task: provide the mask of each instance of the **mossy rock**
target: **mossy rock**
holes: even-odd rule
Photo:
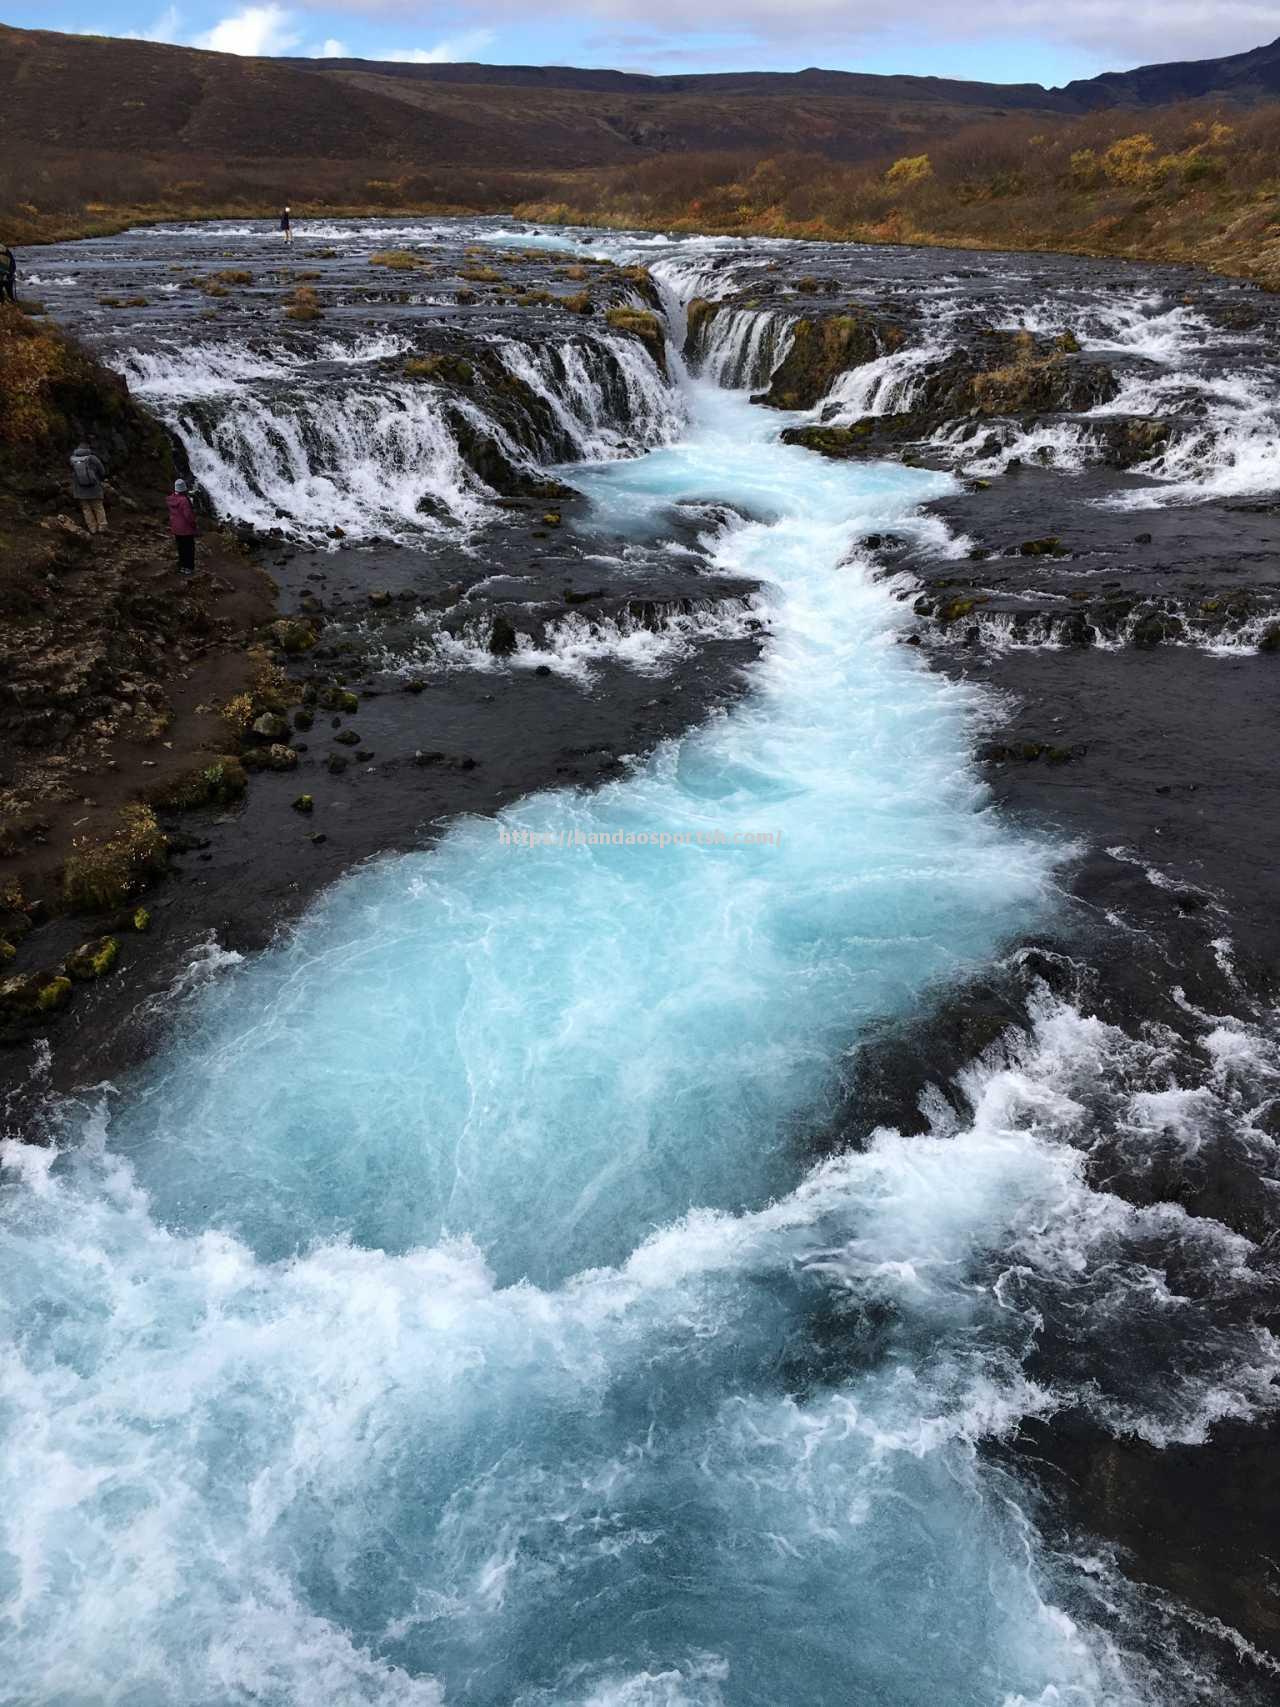
[[[312,625],[300,619],[283,618],[272,623],[268,631],[275,645],[286,654],[295,655],[311,649],[317,642],[317,633]]]
[[[145,932],[150,928],[151,920],[151,915],[148,909],[140,906],[133,911],[130,921],[133,929],[137,932]]]
[[[440,353],[419,357],[411,357],[405,361],[402,371],[407,378],[426,379],[466,386],[474,384],[475,372],[473,364],[462,356],[452,353]]]
[[[1069,555],[1057,537],[1047,537],[1040,539],[1024,541],[1019,548],[1019,554],[1024,557],[1033,557],[1048,556],[1057,557]]]
[[[319,690],[316,703],[324,710],[344,712],[350,714],[359,709],[359,697],[351,691],[331,685]]]
[[[67,975],[79,981],[89,981],[105,975],[113,969],[118,959],[119,945],[116,936],[106,935],[83,944],[70,955],[64,964]]]
[[[314,808],[314,797],[308,793],[303,793],[296,797],[292,803],[293,809],[302,814],[310,814]]]
[[[426,264],[423,258],[412,252],[402,249],[375,252],[370,258],[370,265],[397,271],[406,271],[415,269]]]
[[[1259,641],[1259,651],[1265,653],[1275,653],[1280,652],[1280,622],[1272,622],[1264,631]]]
[[[196,768],[169,782],[158,785],[150,794],[151,803],[166,810],[191,810],[210,804],[225,804],[243,794],[247,785],[247,778],[241,761],[233,755],[223,755],[211,763]]]
[[[605,323],[612,329],[637,338],[645,347],[661,371],[666,373],[666,347],[664,326],[657,314],[647,310],[619,307],[608,310]]]
[[[718,310],[718,304],[706,298],[696,297],[689,302],[686,311],[687,336],[686,349],[691,352],[698,347],[704,330],[714,318]]]
[[[40,984],[36,994],[36,1006],[39,1012],[48,1013],[57,1011],[64,1007],[70,999],[72,992],[71,980],[63,976],[57,976]]]
[[[28,975],[11,977],[0,981],[0,1034],[12,1040],[18,1037],[35,1022],[65,1007],[73,994],[72,981],[63,974],[44,971]]]
[[[952,598],[939,606],[936,612],[937,621],[945,626],[970,615],[979,603],[986,601],[978,596],[969,595]]]
[[[270,770],[280,772],[294,769],[298,761],[298,754],[294,749],[281,743],[273,743],[266,746],[250,749],[244,756],[244,763],[247,768],[255,770]]]
[[[896,326],[877,323],[865,314],[846,314],[802,319],[795,324],[791,345],[761,399],[768,406],[786,409],[813,408],[842,373],[873,360],[902,343],[902,334]]]

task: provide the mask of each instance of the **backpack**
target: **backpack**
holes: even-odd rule
[[[71,464],[77,485],[85,487],[91,487],[97,483],[97,476],[92,455],[74,454],[71,458]]]

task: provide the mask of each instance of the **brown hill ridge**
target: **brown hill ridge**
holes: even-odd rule
[[[1112,73],[1058,89],[910,76],[886,76],[823,70],[659,76],[574,68],[246,58],[148,42],[0,27],[0,90],[10,170],[35,170],[70,153],[140,154],[203,166],[231,158],[553,170],[619,165],[654,153],[751,150],[761,154],[802,147],[833,159],[856,160],[909,149],[913,142],[1016,112],[1072,115],[1118,105],[1151,105],[1195,96],[1251,103],[1280,93],[1280,42],[1222,59]]]
[[[299,211],[521,212],[526,217],[693,229],[1092,252],[1198,260],[1272,283],[1280,274],[1271,239],[1280,208],[1280,41],[1220,59],[1136,68],[1056,88],[819,70],[650,77],[608,70],[246,58],[154,43],[0,27],[0,99],[6,147],[0,153],[0,236],[18,244],[112,229],[141,218],[270,212],[286,199]]]

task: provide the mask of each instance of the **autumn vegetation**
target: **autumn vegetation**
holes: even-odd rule
[[[530,220],[828,239],[1078,252],[1199,263],[1280,286],[1280,104],[1217,112],[1191,102],[1141,114],[1113,111],[1072,119],[1018,116],[966,127],[923,152],[865,165],[836,162],[817,154],[782,154],[758,160],[723,154],[661,156],[625,169],[583,173],[561,183],[559,197],[524,201],[515,211]]]
[[[310,162],[169,160],[101,153],[43,157],[34,171],[0,163],[0,235],[18,244],[117,230],[130,223],[179,217],[272,217],[287,196],[298,220],[387,212],[442,214],[511,212],[535,222],[1029,250],[1061,250],[1197,263],[1280,287],[1280,104],[1239,108],[1200,101],[1134,112],[1112,109],[1076,117],[1030,112],[947,127],[911,152],[852,162],[813,152],[667,152],[619,166],[527,171],[326,159]],[[389,250],[377,262],[394,269],[418,260]]]

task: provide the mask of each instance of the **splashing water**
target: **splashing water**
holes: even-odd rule
[[[24,1703],[440,1707],[440,1703],[745,1707],[878,1701],[889,1707],[1101,1707],[1155,1700],[1148,1678],[1072,1608],[1062,1564],[1043,1554],[1013,1479],[979,1458],[975,1443],[1056,1402],[1022,1370],[1048,1292],[1068,1292],[1095,1257],[1110,1330],[1152,1308],[1145,1263],[1125,1248],[1142,1214],[1087,1188],[1076,1152],[1046,1137],[1077,1105],[1032,1068],[994,1072],[971,1129],[943,1139],[878,1134],[868,1150],[805,1171],[802,1139],[831,1112],[844,1053],[870,1019],[908,1009],[927,981],[970,968],[1045,909],[1053,850],[1015,836],[990,812],[966,762],[967,691],[923,670],[894,642],[901,609],[858,563],[856,539],[883,525],[945,539],[915,508],[949,479],[902,468],[830,464],[777,442],[778,417],[699,386],[683,438],[640,459],[575,471],[602,531],[645,536],[675,501],[716,497],[752,518],[715,542],[715,567],[768,583],[772,637],[745,702],[595,794],[550,793],[451,832],[435,851],[383,862],[331,890],[287,943],[192,990],[172,1041],[111,1112],[66,1110],[63,1152],[8,1148],[2,1255],[6,1693]],[[1237,1415],[1259,1400],[1254,1343],[1231,1346]],[[1160,1425],[1177,1438],[1203,1425],[1192,1401],[1222,1376],[1216,1365]],[[1206,1259],[1240,1267],[1246,1243],[1223,1235]]]

